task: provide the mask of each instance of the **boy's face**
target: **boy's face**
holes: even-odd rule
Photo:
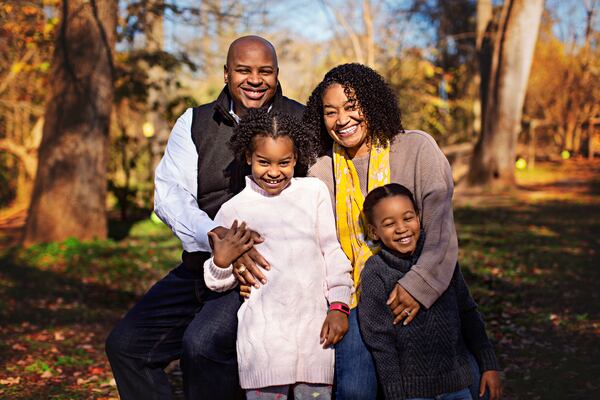
[[[418,216],[410,199],[406,196],[396,195],[397,196],[387,197],[381,200],[374,206],[372,214],[372,224],[369,224],[369,231],[373,239],[381,241],[391,250],[402,256],[407,256],[414,253],[420,234],[420,222]]]
[[[253,179],[261,188],[271,195],[276,195],[286,188],[293,176],[296,159],[293,140],[286,136],[279,137],[275,139],[265,136],[257,136],[253,139],[254,149],[252,154],[247,157],[248,163],[251,166]]]

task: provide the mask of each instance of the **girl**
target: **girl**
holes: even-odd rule
[[[301,122],[290,116],[264,110],[249,110],[248,114],[236,128],[230,144],[234,153],[239,155],[251,166],[251,176],[246,177],[246,188],[222,206],[214,220],[219,225],[232,227],[222,240],[215,234],[209,234],[213,244],[213,256],[204,265],[205,282],[211,290],[224,291],[236,286],[232,263],[253,245],[269,261],[271,268],[265,272],[268,284],[253,292],[238,312],[237,352],[241,385],[248,399],[285,399],[291,390],[296,398],[330,398],[334,369],[334,353],[331,347],[342,338],[348,327],[347,315],[352,285],[350,274],[351,267],[337,240],[331,202],[326,186],[316,178],[293,178],[294,167],[298,161],[308,166],[314,155],[314,140],[303,130]],[[254,243],[248,227],[262,235],[262,243]],[[242,275],[246,267],[241,265],[236,273]]]
[[[498,400],[502,394],[496,357],[486,334],[483,322],[457,264],[449,287],[429,309],[420,311],[410,325],[393,324],[393,314],[386,304],[389,292],[417,261],[423,249],[425,234],[421,227],[418,210],[410,190],[400,184],[389,184],[372,190],[366,197],[363,208],[370,236],[381,244],[381,249],[367,261],[361,277],[361,292],[359,312],[360,328],[363,338],[373,355],[380,382],[387,399],[411,399],[468,400],[473,399],[468,388],[472,380],[468,351],[475,355],[481,371],[480,396],[489,391],[491,400]],[[411,309],[405,309],[404,314],[411,315]]]

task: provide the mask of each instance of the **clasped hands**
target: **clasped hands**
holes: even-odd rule
[[[259,287],[259,282],[265,285],[268,281],[258,266],[260,266],[266,270],[270,270],[270,265],[254,247],[255,244],[263,243],[264,239],[256,231],[250,230],[244,222],[238,225],[238,221],[236,219],[230,228],[218,227],[207,233],[213,250],[213,261],[216,266],[223,268],[233,265],[233,274],[240,283],[242,296],[247,298],[250,294],[250,286]]]
[[[217,267],[226,268],[233,264],[233,273],[240,284],[240,294],[247,299],[250,295],[251,287],[260,288],[259,282],[266,285],[267,281],[259,266],[269,271],[270,265],[254,247],[254,244],[262,243],[264,239],[256,232],[248,228],[244,221],[239,225],[236,219],[230,228],[218,227],[208,233],[211,246],[213,250],[213,262]],[[327,314],[320,333],[320,342],[324,348],[334,345],[341,340],[348,329],[348,317],[340,311],[334,310]]]

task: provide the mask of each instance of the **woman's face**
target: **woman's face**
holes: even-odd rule
[[[368,153],[370,146],[366,120],[363,115],[357,100],[348,99],[343,87],[339,84],[333,84],[324,91],[322,100],[323,106],[323,113],[324,123],[328,133],[335,142],[344,147],[351,158]]]

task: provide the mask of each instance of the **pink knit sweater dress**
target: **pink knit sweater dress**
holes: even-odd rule
[[[249,227],[262,235],[265,241],[255,246],[272,267],[265,273],[268,283],[252,291],[250,298],[244,302],[238,312],[237,353],[241,388],[248,389],[290,384],[298,382],[332,384],[334,368],[334,352],[332,348],[323,349],[320,343],[320,331],[328,309],[328,302],[342,302],[348,304],[352,288],[351,265],[341,248],[336,235],[335,221],[329,193],[326,185],[316,178],[293,178],[289,186],[275,197],[267,194],[248,176],[245,189],[222,206],[214,219],[218,225],[228,227],[236,220],[246,222]],[[232,266],[223,269],[215,266],[211,258],[204,265],[204,275],[207,286],[214,291],[224,291],[235,287],[237,283],[232,273]]]

